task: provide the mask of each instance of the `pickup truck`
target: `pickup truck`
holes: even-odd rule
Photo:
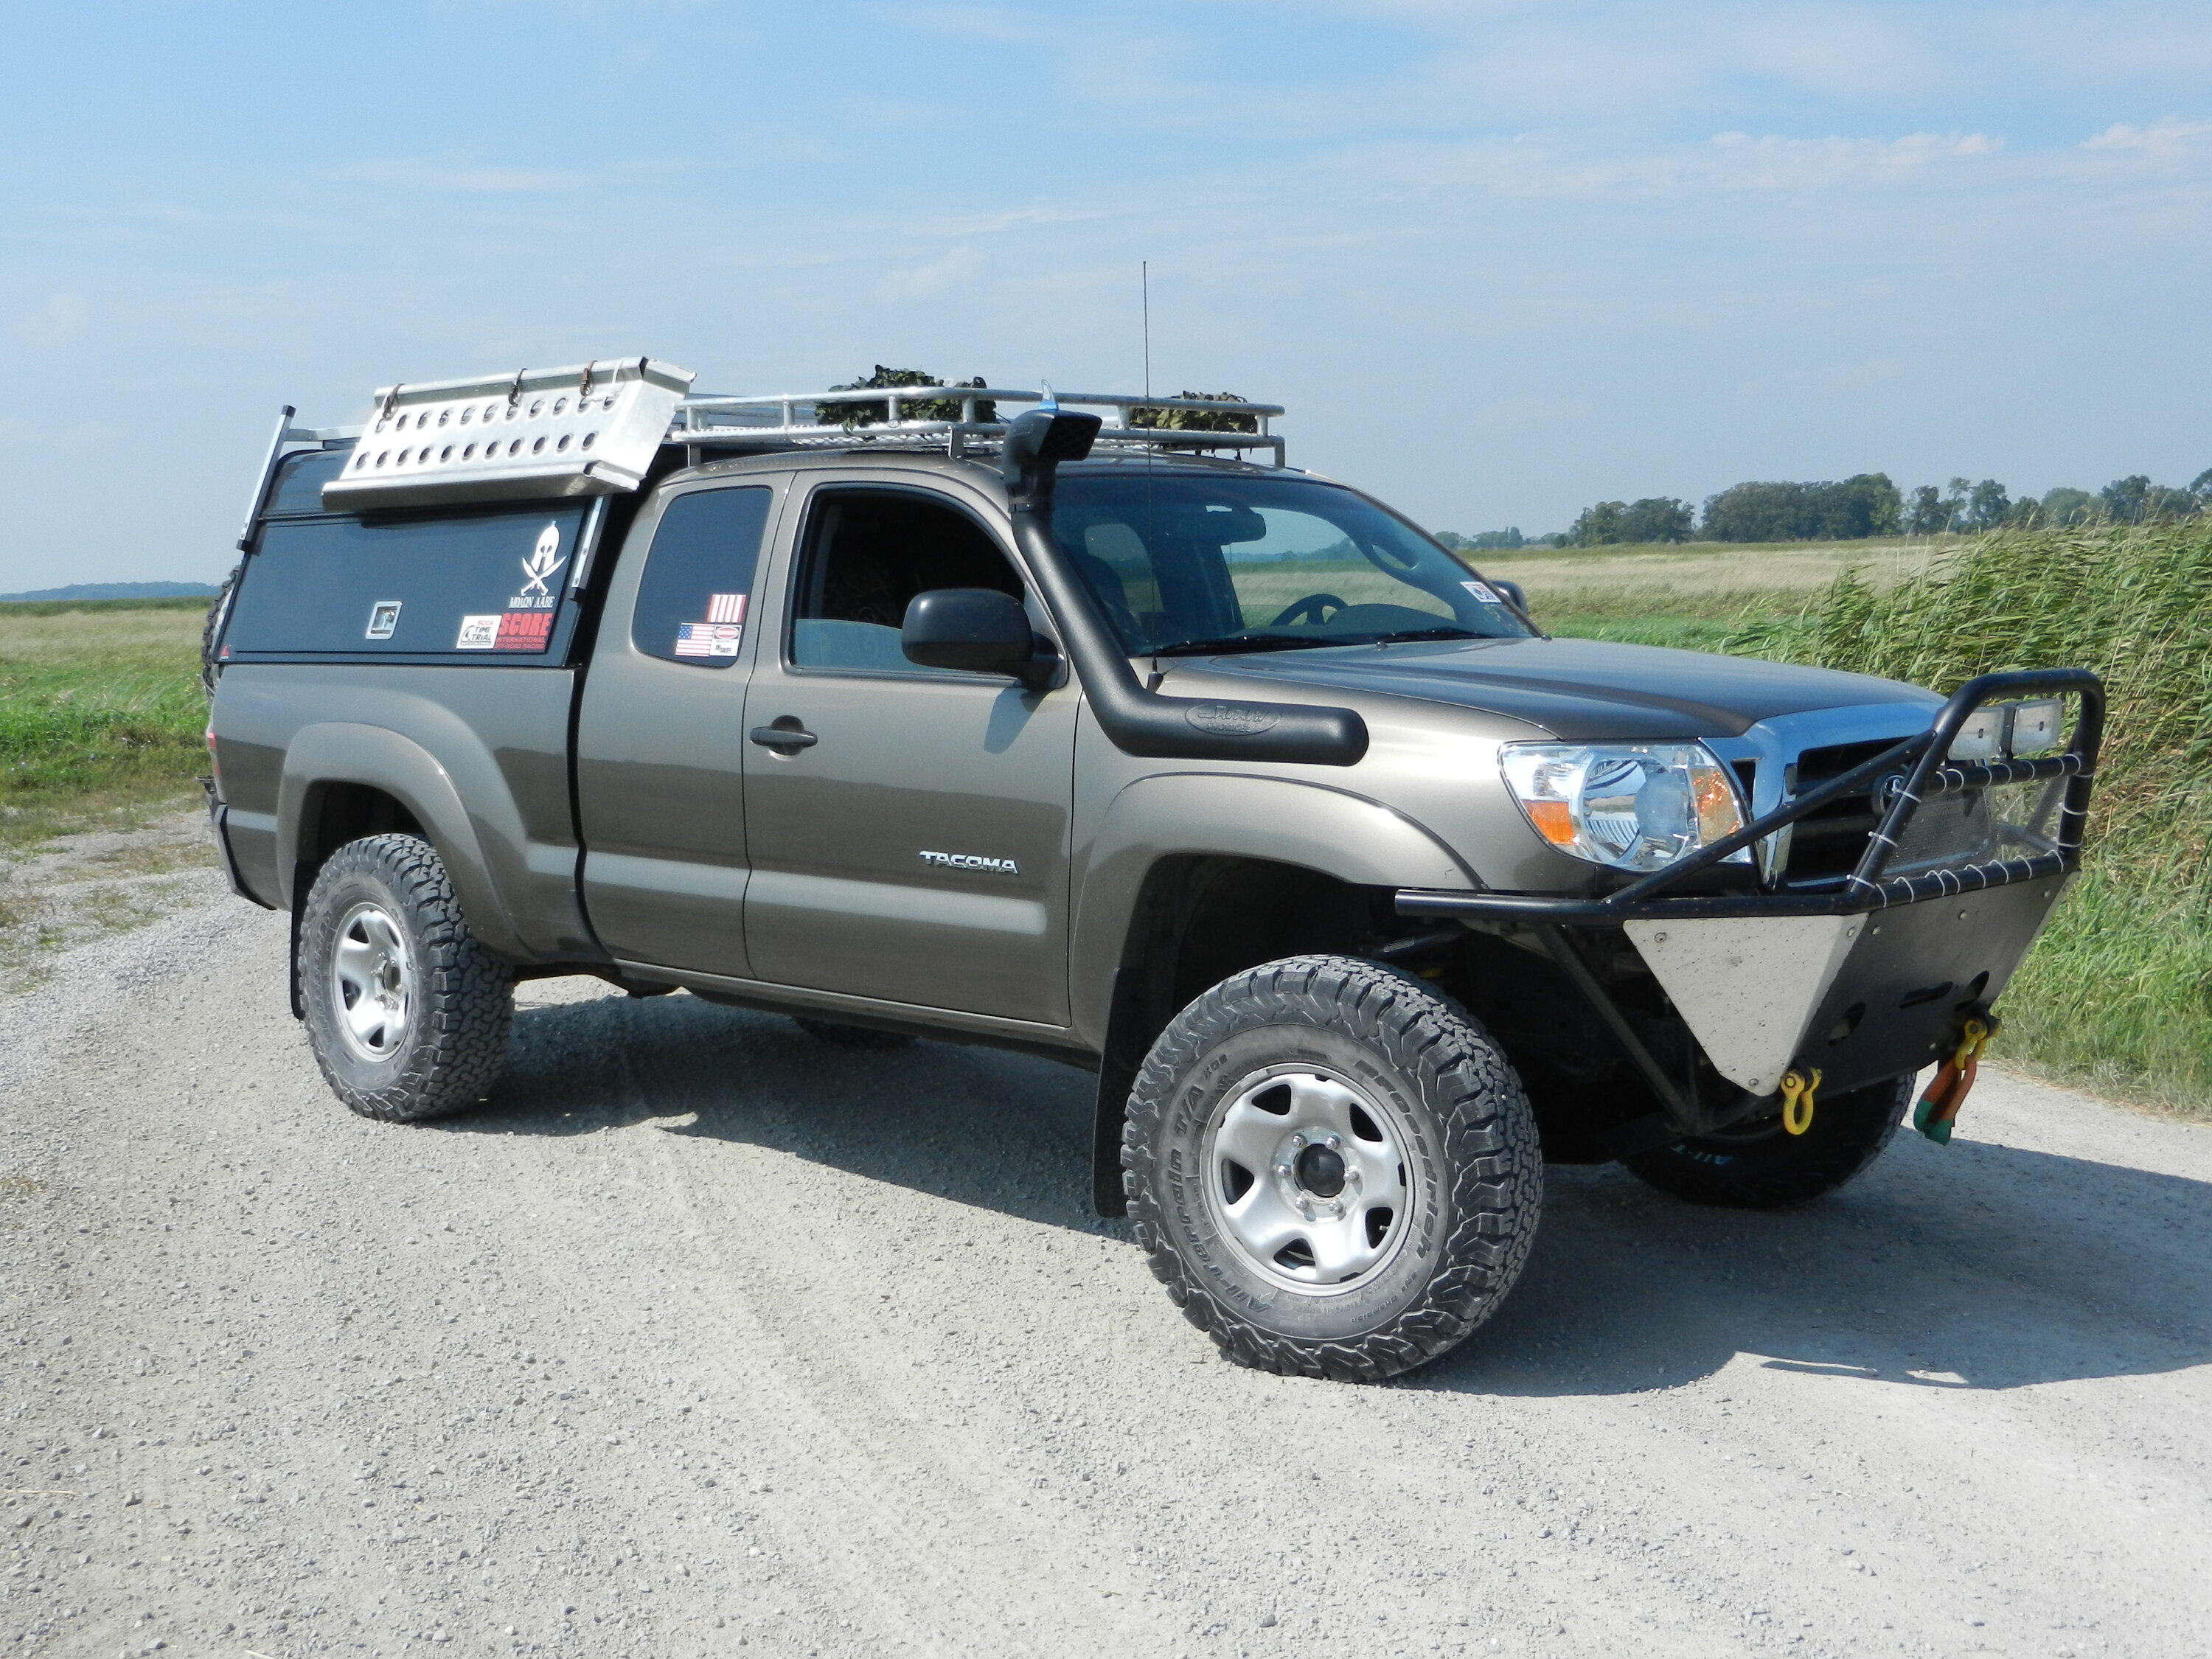
[[[2076,868],[2104,707],[2094,676],[2062,668],[1984,677],[1952,694],[1802,666],[1546,635],[1521,600],[1370,495],[1285,464],[1273,404],[957,386],[709,399],[667,364],[633,360],[382,389],[359,428],[278,427],[208,640],[211,815],[234,890],[292,917],[291,1005],[330,1087],[355,1112],[403,1123],[469,1108],[501,1073],[515,981],[569,974],[787,1015],[826,1042],[889,1048],[919,1037],[1029,1050],[1097,1073],[1094,1200],[1130,1226],[1171,1297],[1236,1362],[1310,1376],[1375,1380],[1446,1352],[1495,1310],[1529,1254],[1547,1162],[1609,1162],[1695,1202],[1780,1207],[1837,1188],[1889,1144],[1926,1066],[1951,1068],[1922,1125],[1942,1139],[1997,999]]]

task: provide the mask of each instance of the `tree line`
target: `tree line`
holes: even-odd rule
[[[2183,488],[2160,485],[2141,474],[2115,480],[2097,492],[2064,486],[2015,499],[1999,480],[1953,477],[1944,488],[1924,484],[1904,493],[1883,473],[1858,474],[1840,482],[1746,482],[1708,496],[1700,511],[1675,497],[1601,501],[1585,509],[1565,532],[1525,539],[1517,527],[1468,537],[1444,532],[1438,538],[1449,547],[1468,550],[1509,550],[1534,544],[1583,546],[1705,541],[1755,543],[1984,532],[2001,528],[2148,523],[2178,520],[2212,512],[2212,467]]]

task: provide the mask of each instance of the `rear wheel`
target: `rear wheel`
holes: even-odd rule
[[[1864,1171],[1891,1143],[1911,1099],[1915,1076],[1906,1075],[1835,1097],[1818,1096],[1812,1124],[1803,1135],[1790,1136],[1778,1119],[1765,1120],[1624,1159],[1632,1173],[1656,1188],[1696,1202],[1729,1207],[1771,1210],[1800,1204],[1841,1187]]]
[[[1527,1261],[1540,1205],[1541,1158],[1534,1121],[1517,1078],[1480,1026],[1424,982],[1370,961],[1308,956],[1270,963],[1226,980],[1184,1010],[1155,1042],[1129,1098],[1122,1158],[1134,1234],[1172,1298],[1236,1362],[1279,1373],[1375,1381],[1426,1363],[1467,1338],[1497,1307]]]
[[[512,970],[486,954],[468,928],[438,853],[417,836],[391,833],[350,842],[333,854],[319,872],[303,908],[298,968],[307,1034],[319,1066],[334,1091],[356,1113],[389,1121],[416,1121],[460,1109],[483,1097],[503,1068],[511,1013]]]

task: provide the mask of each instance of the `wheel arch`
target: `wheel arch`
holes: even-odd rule
[[[1071,941],[1070,1001],[1073,1024],[1095,1048],[1105,1046],[1119,969],[1148,958],[1163,923],[1160,894],[1208,860],[1266,867],[1361,890],[1428,886],[1479,890],[1481,881],[1446,843],[1411,817],[1372,799],[1336,787],[1246,774],[1179,773],[1142,778],[1121,790],[1103,815],[1085,861]]]
[[[1310,951],[1356,951],[1363,938],[1395,923],[1388,906],[1397,888],[1437,883],[1447,888],[1479,889],[1480,880],[1439,838],[1405,815],[1351,791],[1251,775],[1184,774],[1146,778],[1122,789],[1103,816],[1086,862],[1071,942],[1071,1012],[1075,1027],[1101,1057],[1094,1124],[1093,1199],[1101,1214],[1123,1212],[1119,1146],[1127,1096],[1147,1049],[1182,1006],[1214,982],[1261,962]]]
[[[528,954],[514,933],[486,855],[480,830],[447,769],[427,749],[389,728],[330,721],[302,727],[287,748],[277,804],[278,875],[283,902],[296,915],[316,870],[336,848],[360,836],[395,830],[419,835],[438,852],[477,939],[496,955],[514,957]],[[519,842],[520,826],[518,814],[509,833]]]

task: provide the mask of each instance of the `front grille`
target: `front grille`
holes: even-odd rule
[[[2026,785],[1933,795],[1912,815],[1884,871],[1890,877],[1972,863],[1994,856],[2000,829],[1991,795],[2013,788],[2041,789],[2045,786]],[[1778,874],[1784,888],[1820,887],[1838,884],[1856,869],[1880,820],[1874,786],[1835,799],[1794,824]],[[1802,751],[1784,780],[1790,797],[1800,797],[1892,748],[1894,740],[1884,739],[1818,747]]]
[[[1781,875],[1786,886],[1835,882],[1850,874],[1858,863],[1878,821],[1871,787],[1841,796],[1799,820],[1793,828]],[[1893,738],[1807,749],[1790,768],[1785,787],[1791,797],[1800,797],[1894,746]]]

